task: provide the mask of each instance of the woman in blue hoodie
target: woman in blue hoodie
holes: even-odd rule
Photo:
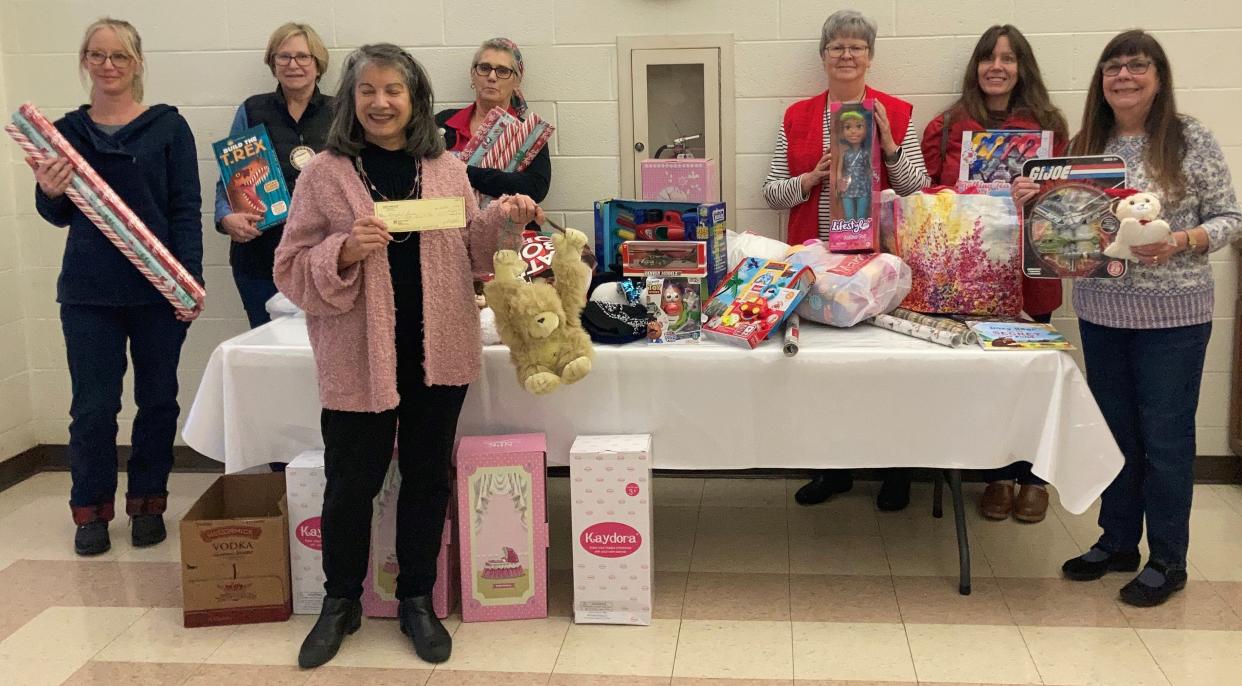
[[[163,520],[178,413],[176,370],[191,317],[178,317],[169,303],[65,195],[70,179],[70,165],[61,158],[37,164],[27,160],[35,170],[37,211],[50,224],[69,228],[57,291],[72,387],[69,455],[72,475],[71,510],[76,525],[75,550],[80,555],[98,555],[110,549],[108,523],[113,517],[117,480],[117,416],[121,406],[122,383],[128,363],[126,348],[133,363],[136,413],[133,422],[125,511],[132,517],[132,544],[139,547],[157,544],[167,537]],[[197,280],[202,283],[202,242],[199,175],[193,136],[187,123],[171,105],[142,105],[144,63],[139,35],[130,23],[105,17],[88,26],[80,50],[80,69],[91,78],[90,102],[54,123],[59,131]]]

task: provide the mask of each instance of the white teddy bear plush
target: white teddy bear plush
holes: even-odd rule
[[[1167,222],[1158,218],[1161,211],[1161,204],[1157,197],[1150,193],[1138,193],[1118,200],[1112,213],[1120,220],[1120,226],[1114,241],[1105,248],[1104,254],[1110,257],[1137,261],[1138,257],[1133,254],[1129,247],[1169,241],[1171,233]]]

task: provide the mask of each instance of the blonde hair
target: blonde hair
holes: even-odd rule
[[[276,29],[270,36],[264,58],[264,62],[275,76],[275,55],[280,46],[289,39],[300,35],[306,39],[310,53],[314,59],[317,67],[316,82],[322,77],[328,68],[329,60],[329,54],[320,36],[310,25],[296,22],[287,22]]]
[[[126,54],[134,60],[134,73],[131,89],[135,101],[142,102],[144,94],[143,78],[145,73],[145,62],[142,51],[141,38],[134,26],[126,21],[109,17],[101,17],[86,28],[79,51],[79,69],[84,82],[88,77],[88,71],[86,65],[86,54],[89,42],[96,32],[105,28],[111,29],[119,40]]]

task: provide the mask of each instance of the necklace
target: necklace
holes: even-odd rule
[[[389,202],[393,201],[379,190],[372,181],[363,166],[360,155],[354,158],[355,167],[361,179],[368,187],[371,192],[380,197],[384,201]],[[406,196],[401,200],[407,200],[412,198],[421,197],[421,160],[416,160],[416,173],[411,189]],[[403,243],[407,241],[414,232],[409,232],[400,241],[394,237],[392,242],[397,243]]]

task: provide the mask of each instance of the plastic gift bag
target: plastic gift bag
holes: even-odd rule
[[[790,263],[810,267],[816,276],[810,291],[799,305],[797,311],[798,315],[809,320],[839,327],[851,327],[872,316],[889,312],[896,308],[911,289],[911,270],[898,256],[887,254],[836,254],[828,252],[823,242],[815,241],[793,249],[787,259]]]
[[[902,258],[911,270],[912,286],[901,307],[922,313],[1018,316],[1022,309],[1021,260],[1021,225],[1012,199],[1008,195],[958,194],[948,189],[896,198],[882,207],[882,244],[886,250]]]

